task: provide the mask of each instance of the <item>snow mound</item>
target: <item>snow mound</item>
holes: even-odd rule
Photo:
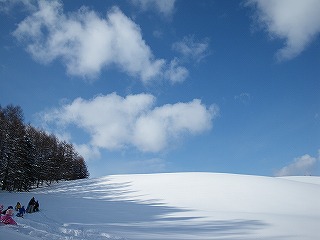
[[[168,173],[164,174],[116,175],[93,179],[87,179],[55,184],[50,187],[35,190],[29,193],[14,193],[0,192],[1,203],[5,205],[14,205],[18,200],[25,205],[33,195],[40,203],[40,212],[26,215],[25,218],[15,218],[19,226],[0,226],[0,239],[37,239],[54,240],[71,239],[75,240],[126,239],[149,240],[153,239],[172,240],[195,239],[267,239],[314,240],[319,239],[318,226],[320,219],[320,184],[319,177],[292,177],[280,178],[244,175],[209,173]]]

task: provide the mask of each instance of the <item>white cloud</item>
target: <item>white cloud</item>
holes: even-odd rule
[[[100,152],[98,148],[90,145],[91,144],[83,144],[77,145],[79,144],[74,144],[74,146],[77,151],[82,157],[88,161],[88,160],[99,159],[101,156]]]
[[[174,9],[175,0],[131,0],[133,4],[137,5],[138,6],[144,11],[151,9],[156,11],[165,16],[169,16],[173,13]]]
[[[165,72],[165,78],[170,79],[172,83],[182,82],[188,77],[189,73],[189,72],[185,67],[179,66],[179,62],[177,58],[175,58],[170,62],[169,66]]]
[[[209,45],[209,40],[210,39],[206,38],[201,41],[196,41],[193,36],[190,35],[183,38],[182,41],[177,42],[172,45],[172,48],[182,54],[183,58],[186,59],[190,59],[199,62],[207,56],[209,55],[209,49],[208,51]]]
[[[36,60],[42,63],[49,63],[59,58],[65,65],[69,74],[79,76],[93,78],[97,77],[103,68],[114,65],[131,76],[139,77],[145,83],[152,79],[161,79],[168,76],[164,74],[167,63],[164,59],[155,59],[150,48],[143,39],[140,27],[129,18],[121,12],[120,8],[114,7],[107,13],[106,18],[102,18],[95,12],[84,7],[81,8],[76,12],[64,14],[62,2],[57,1],[38,1],[38,9],[20,23],[13,34],[17,39],[25,43],[27,50],[32,56]]]
[[[115,93],[107,95],[101,95],[89,100],[85,100],[81,98],[75,99],[72,103],[64,105],[61,108],[52,110],[43,114],[42,118],[51,128],[54,126],[58,129],[64,128],[66,132],[68,126],[75,125],[90,135],[90,143],[85,143],[96,149],[101,148],[111,150],[121,149],[132,146],[141,151],[148,152],[158,152],[164,150],[170,143],[187,134],[195,135],[211,129],[213,119],[218,115],[218,108],[215,106],[207,107],[201,103],[198,99],[185,103],[170,104],[158,107],[154,107],[155,101],[155,97],[149,94],[145,94],[129,95],[124,98]]]
[[[279,60],[286,60],[294,58],[304,50],[307,46],[320,32],[320,1],[316,0],[265,0],[261,1],[257,0],[247,0],[248,5],[255,6],[257,11],[256,16],[259,24],[260,24],[269,32],[272,37],[283,39],[285,40],[285,46],[277,52],[277,56]]]
[[[208,109],[197,99],[196,99],[188,103],[181,103],[164,105],[164,106],[156,108],[141,116],[137,119],[134,132],[134,143],[140,150],[155,152],[160,151],[168,146],[169,141],[174,140],[182,134],[187,133],[194,134],[198,134],[211,128],[212,121],[213,117],[217,116],[218,108],[214,106]]]
[[[318,159],[307,154],[306,154],[302,156],[295,159],[294,159],[293,163],[290,164],[280,169],[276,174],[276,176],[282,176],[301,175],[312,175],[314,172],[318,164],[319,159]]]

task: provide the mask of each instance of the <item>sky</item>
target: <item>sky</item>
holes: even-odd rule
[[[181,0],[113,0],[67,1],[0,0],[0,105],[4,107],[10,104],[22,106],[25,122],[54,134],[60,139],[73,143],[79,153],[85,158],[91,178],[112,174],[171,172],[221,172],[272,176],[295,175],[320,175],[320,14],[320,2],[316,0],[245,0],[241,1]]]

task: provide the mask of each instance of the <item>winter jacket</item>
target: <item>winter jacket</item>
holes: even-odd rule
[[[7,215],[1,216],[1,222],[5,224],[17,225],[17,224],[13,219],[11,216],[6,214]]]
[[[24,207],[23,205],[19,210],[19,211],[16,216],[20,217],[24,217],[23,216],[26,212],[25,208]]]
[[[19,201],[15,207],[15,210],[18,211],[19,211],[19,210],[21,207],[21,205]]]
[[[1,216],[1,219],[0,219],[2,223],[7,224],[15,225],[17,224],[13,219],[12,217],[13,213],[13,209],[9,209],[5,212],[7,213],[3,216]]]

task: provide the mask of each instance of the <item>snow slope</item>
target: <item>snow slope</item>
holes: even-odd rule
[[[19,226],[0,226],[0,239],[42,239],[49,240],[72,239],[76,240],[129,239],[149,240],[154,239],[169,240],[200,239],[257,239],[274,240],[279,239],[302,240],[313,240],[320,239],[319,225],[320,221],[320,177],[293,177],[281,178],[213,173],[168,173],[166,174],[127,175],[116,175],[93,179],[89,179],[60,183],[28,193],[14,193],[0,192],[0,202],[6,206],[13,205],[18,201],[26,205],[32,196],[40,201],[40,212],[26,215],[25,218],[15,218]]]

